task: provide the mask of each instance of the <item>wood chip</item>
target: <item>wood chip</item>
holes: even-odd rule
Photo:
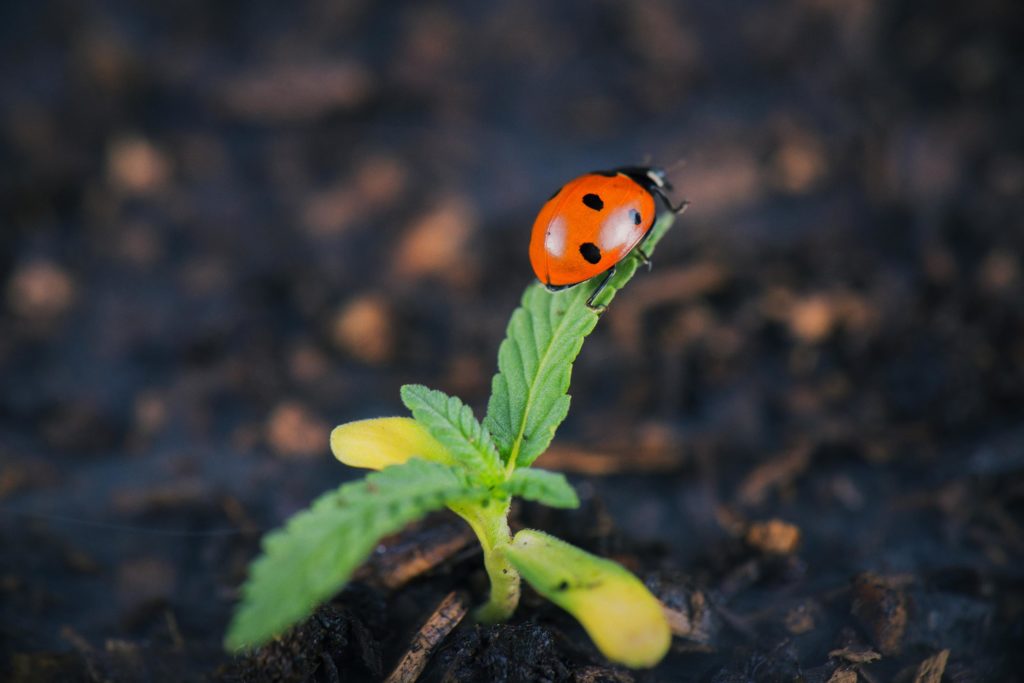
[[[840,668],[833,672],[833,673],[826,683],[857,683],[857,672],[852,669]]]
[[[455,590],[446,596],[413,639],[408,650],[388,677],[385,683],[414,683],[420,676],[434,650],[462,620],[468,611],[465,598]]]
[[[914,679],[914,683],[940,683],[942,677],[945,670],[950,651],[945,649],[926,659],[919,665]]]
[[[907,597],[900,584],[902,577],[884,577],[866,571],[854,579],[851,611],[858,618],[870,635],[875,645],[883,654],[890,655],[899,654],[908,620]]]
[[[847,647],[830,651],[828,657],[842,659],[848,662],[858,664],[865,663],[869,663],[880,660],[882,655],[875,651],[868,648]]]

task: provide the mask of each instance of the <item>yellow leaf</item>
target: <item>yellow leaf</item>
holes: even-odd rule
[[[379,470],[389,466],[404,463],[413,457],[449,465],[453,461],[446,449],[412,418],[398,417],[370,419],[352,422],[336,427],[330,437],[331,449],[337,459],[350,466]]]
[[[670,629],[659,602],[635,576],[615,562],[595,556],[540,531],[522,529],[505,549],[509,561],[539,593],[570,613],[579,621],[595,644],[608,659],[635,668],[653,667],[666,655],[671,641]]]

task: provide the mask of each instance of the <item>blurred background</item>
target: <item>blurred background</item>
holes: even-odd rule
[[[332,460],[326,442],[333,424],[402,412],[397,388],[414,381],[460,395],[483,413],[506,321],[532,276],[526,254],[532,220],[553,189],[585,171],[647,162],[670,168],[676,196],[693,204],[659,246],[652,273],[640,272],[603,318],[574,368],[572,413],[539,466],[565,471],[582,489],[586,511],[543,522],[595,551],[632,553],[641,576],[705,593],[717,606],[708,653],[676,650],[650,680],[778,680],[783,667],[831,673],[829,651],[858,639],[886,655],[873,671],[884,681],[945,647],[951,650],[945,681],[1010,680],[1007,645],[1022,636],[1024,452],[1024,84],[1021,77],[1022,10],[1012,0],[869,0],[505,2],[77,3],[56,1],[7,4],[0,12],[0,575],[0,676],[21,680],[197,680],[235,676],[219,642],[258,538],[329,487],[359,475]],[[904,612],[899,648],[887,648],[854,576]],[[785,525],[781,549],[749,531],[767,519]],[[407,643],[403,623],[390,623],[383,665]]]

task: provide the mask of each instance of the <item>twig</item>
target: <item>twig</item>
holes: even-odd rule
[[[466,599],[455,590],[446,596],[413,639],[408,650],[384,683],[414,683],[420,676],[436,646],[461,622],[467,612]]]

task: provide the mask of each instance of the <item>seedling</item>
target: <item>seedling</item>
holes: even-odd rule
[[[490,599],[475,611],[480,622],[499,622],[511,616],[519,602],[521,576],[540,594],[575,616],[607,659],[636,668],[653,666],[663,658],[670,644],[670,630],[659,603],[636,577],[614,562],[593,555],[537,530],[522,530],[512,537],[507,518],[513,496],[559,508],[578,508],[578,497],[563,475],[530,467],[548,447],[570,407],[568,391],[573,362],[604,308],[634,274],[641,257],[635,253],[622,261],[607,283],[588,282],[567,291],[551,294],[539,282],[529,286],[511,319],[499,355],[486,415],[481,424],[461,400],[416,384],[402,387],[401,398],[413,417],[390,417],[353,422],[337,427],[330,436],[333,454],[346,465],[379,470],[326,494],[263,539],[262,555],[255,560],[224,644],[233,651],[259,646],[310,614],[322,602],[337,594],[381,539],[434,510],[447,507],[469,523],[480,542],[490,585]],[[661,215],[644,247],[647,257],[672,223],[675,213]],[[597,286],[603,286],[597,307],[587,305]]]

